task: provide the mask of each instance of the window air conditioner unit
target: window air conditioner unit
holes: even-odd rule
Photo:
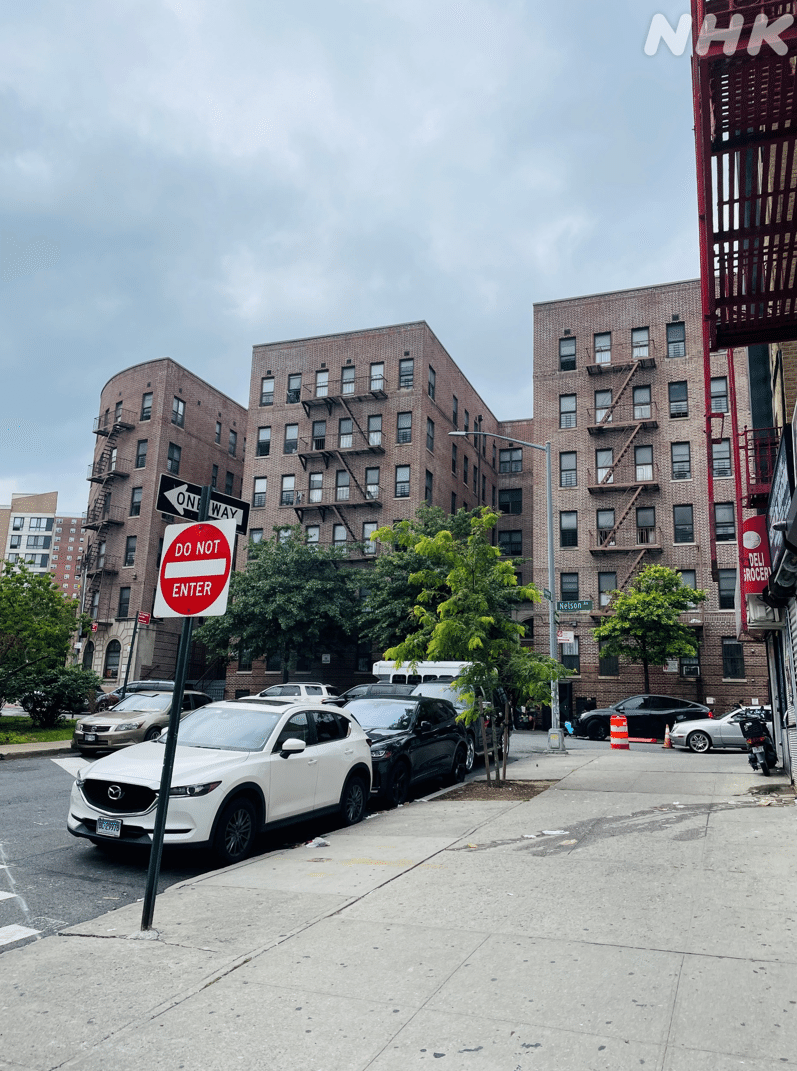
[[[684,665],[681,671],[683,677],[694,678],[699,678],[700,674],[700,667],[697,665]]]

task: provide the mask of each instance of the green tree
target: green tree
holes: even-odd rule
[[[249,546],[249,556],[244,570],[234,573],[231,581],[229,606],[225,615],[209,619],[197,632],[197,638],[216,654],[237,657],[244,652],[252,657],[279,658],[285,681],[294,670],[299,657],[312,657],[331,647],[340,646],[354,634],[358,604],[359,573],[345,567],[347,552],[345,548],[327,548],[307,543],[301,526],[275,528],[273,538]]]
[[[24,705],[34,725],[39,728],[53,728],[68,714],[76,716],[83,711],[91,708],[91,699],[101,687],[101,678],[93,672],[77,666],[70,666],[43,670],[33,667],[19,675],[18,694],[25,697]]]
[[[642,664],[644,671],[644,690],[650,692],[649,666],[662,666],[668,659],[695,655],[699,649],[694,630],[679,622],[679,615],[706,599],[706,592],[687,587],[678,572],[667,567],[651,565],[641,570],[630,584],[628,590],[615,592],[610,603],[611,615],[592,632],[604,655],[618,656],[628,662]]]
[[[469,519],[470,533],[463,542],[444,529],[433,536],[420,535],[408,525],[378,530],[377,539],[411,547],[422,562],[422,568],[409,579],[419,589],[413,609],[415,628],[400,642],[385,652],[386,659],[412,664],[422,660],[461,660],[471,663],[461,677],[459,690],[468,705],[462,717],[468,725],[478,718],[486,751],[486,737],[481,713],[483,697],[492,697],[497,687],[502,684],[516,700],[543,700],[550,692],[551,681],[569,674],[561,664],[520,646],[525,626],[512,620],[509,611],[514,603],[539,601],[540,595],[534,584],[519,586],[512,561],[501,560],[500,550],[491,544],[490,536],[498,515],[484,508]],[[485,759],[486,773],[489,781],[489,761]]]
[[[16,699],[23,689],[22,676],[30,683],[32,670],[41,671],[62,667],[68,654],[70,637],[85,625],[88,619],[80,616],[77,600],[67,601],[49,576],[30,572],[23,563],[4,562],[0,567],[0,704],[7,699]]]

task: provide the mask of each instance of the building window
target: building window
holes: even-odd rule
[[[466,436],[469,431],[470,425],[470,419],[469,412],[466,408],[464,411],[464,425],[463,429],[466,434]]]
[[[579,594],[579,574],[576,572],[562,572],[560,578],[560,589],[562,601],[578,601],[580,597]]]
[[[254,478],[254,488],[252,504],[254,508],[260,508],[264,507],[266,503],[267,483],[267,477],[263,476]]]
[[[728,382],[726,377],[711,378],[710,385],[711,413],[725,413],[729,412],[728,392]]]
[[[452,398],[452,422],[455,429],[459,428],[458,427],[458,400],[457,396],[453,395]]]
[[[736,574],[736,569],[718,569],[718,587],[719,609],[724,610],[731,610],[735,608]]]
[[[338,449],[347,449],[353,447],[353,422],[351,418],[339,418]]]
[[[691,452],[690,443],[686,442],[671,443],[672,480],[687,479],[691,479],[692,475],[691,470]]]
[[[425,487],[424,498],[426,503],[431,506],[432,505],[433,487],[433,473],[426,469],[425,476]]]
[[[289,454],[296,453],[298,448],[298,424],[287,424],[284,429],[284,437],[283,454]]]
[[[347,531],[345,525],[341,524],[335,524],[333,527],[333,545],[338,547],[346,545],[348,540]]]
[[[375,555],[377,548],[376,542],[371,540],[371,536],[377,529],[377,522],[364,522],[362,526],[362,541],[365,555]]]
[[[693,590],[696,590],[696,570],[683,569],[685,570],[679,570],[679,574],[683,585]]]
[[[651,388],[648,384],[633,388],[633,414],[634,420],[649,420],[652,414],[651,393]]]
[[[560,395],[559,400],[559,425],[560,429],[570,429],[577,427],[577,419],[576,408],[577,396],[574,394]]]
[[[282,475],[281,485],[280,506],[290,506],[294,504],[295,490],[295,476],[291,475]]]
[[[433,421],[429,418],[427,418],[427,425],[426,444],[427,450],[433,452],[434,448],[434,436],[435,426]]]
[[[414,362],[412,358],[399,360],[399,389],[409,389],[413,387],[414,379]]]
[[[575,337],[567,337],[559,339],[559,365],[561,371],[575,370],[576,366],[576,341]]]
[[[594,334],[595,364],[607,364],[611,363],[611,332]]]
[[[428,395],[433,400],[435,399],[436,379],[436,374],[434,369],[429,365],[428,374]]]
[[[411,442],[412,432],[412,412],[401,412],[397,414],[397,443],[407,443]]]
[[[134,487],[131,491],[131,498],[129,515],[132,517],[136,516],[140,516],[143,491],[143,487]]]
[[[688,386],[687,381],[673,381],[668,384],[669,414],[671,418],[679,418],[688,416]]]
[[[522,556],[522,530],[514,530],[510,531],[498,531],[498,545],[502,555],[508,557],[517,557]]]
[[[217,489],[219,466],[214,464],[212,467],[211,478],[211,489]]]
[[[306,542],[310,545],[318,545],[320,541],[320,525],[310,525],[306,527]]]
[[[241,647],[238,654],[238,659],[237,672],[251,672],[252,668],[253,658],[251,651]]]
[[[638,360],[649,357],[649,328],[644,328],[632,329],[632,360]]]
[[[619,659],[617,656],[607,655],[603,653],[603,645],[599,651],[599,676],[604,677],[612,677],[619,676]]]
[[[111,680],[118,678],[121,658],[121,643],[117,640],[111,640],[107,646],[105,655],[103,675],[104,679]],[[123,614],[121,611],[121,596],[122,592],[120,590],[120,611],[118,616],[125,619],[128,615],[127,610]],[[122,589],[127,591],[129,597],[129,589]]]
[[[315,372],[315,397],[324,397],[328,396],[329,373],[328,370],[324,370]]]
[[[323,494],[323,473],[311,473],[309,477],[309,501],[312,503],[321,503]]]
[[[466,454],[463,457],[463,481],[467,486],[469,475],[469,460]]]
[[[731,464],[730,443],[730,439],[723,439],[712,444],[712,469],[714,478],[725,478],[731,476]]]
[[[24,517],[17,516],[13,518],[12,527],[14,531],[19,531],[23,530],[24,526]]]
[[[474,462],[472,466],[473,492],[475,496],[477,493],[477,484],[478,472],[476,463]]]
[[[685,341],[685,324],[682,322],[668,323],[666,328],[667,346],[667,357],[671,358],[684,357],[686,354]]]
[[[234,492],[234,473],[227,471],[225,481],[225,494],[232,496]]]
[[[145,467],[146,463],[148,443],[148,440],[144,439],[145,440],[138,440],[137,445],[135,461],[135,466],[137,469]]]
[[[522,471],[522,448],[511,448],[509,449],[501,449],[499,452],[499,473],[514,473]]]
[[[326,420],[318,420],[312,422],[312,446],[313,450],[325,450],[326,428]]]
[[[123,564],[125,567],[134,566],[135,562],[135,557],[137,538],[135,535],[126,537],[124,559]]]
[[[185,413],[185,401],[175,396],[173,399],[171,418],[171,423],[179,427],[184,427]]]
[[[21,546],[21,535],[12,535],[10,538],[10,549],[19,549]],[[56,541],[57,543],[60,537],[56,537]]]
[[[722,637],[723,677],[727,679],[745,679],[745,671],[743,645],[733,637]]]
[[[635,478],[637,482],[648,482],[652,481],[654,477],[653,470],[653,450],[652,446],[640,446],[635,448]]]
[[[51,536],[32,536],[28,535],[26,542],[26,547],[29,549],[49,549],[51,544]],[[70,537],[70,542],[74,542],[74,537]],[[71,561],[71,555],[67,557]],[[71,547],[67,549],[75,549]]]
[[[365,470],[366,498],[375,500],[379,498],[380,490],[380,467],[367,467]]]
[[[380,362],[370,364],[370,391],[384,391],[384,363]]]
[[[336,501],[348,501],[350,497],[350,475],[348,470],[336,470]]]
[[[717,503],[714,505],[715,533],[717,542],[728,541],[733,541],[736,539],[735,516],[735,508],[734,503]]]
[[[153,392],[147,392],[142,395],[141,411],[140,416],[140,421],[150,420],[152,412]]]
[[[452,444],[451,451],[451,468],[452,474],[457,475],[457,448],[455,444]]]
[[[560,487],[573,487],[577,486],[577,456],[576,452],[564,452],[559,454],[560,460]]]
[[[499,492],[499,508],[503,514],[518,515],[522,514],[522,488],[516,488],[514,489],[504,489]]]
[[[261,379],[261,387],[260,406],[268,406],[273,405],[274,399],[274,379],[269,377]]]
[[[395,497],[409,497],[410,493],[410,466],[396,466],[395,473]]]
[[[451,492],[450,513],[452,515],[456,514],[457,510],[457,497],[455,492]]]
[[[612,595],[617,588],[617,572],[609,571],[598,573],[599,608],[606,608],[611,602]]]
[[[286,404],[294,404],[300,402],[301,390],[301,374],[293,374],[288,376],[288,386],[286,396]]]
[[[571,643],[565,643],[561,645],[561,661],[564,666],[576,674],[580,674],[580,664],[579,641],[579,637],[575,637]]]
[[[638,507],[636,510],[636,537],[637,545],[647,545],[657,543],[656,534],[655,507]]]
[[[382,442],[382,414],[368,416],[368,442],[370,446],[381,446]]]
[[[614,461],[612,448],[604,448],[595,451],[596,473],[596,480],[597,484],[609,485],[613,483],[613,469]]]
[[[237,447],[237,432],[233,430],[230,430],[228,444],[228,454],[233,457],[236,457]]]
[[[214,442],[219,445],[221,442],[222,426],[221,421],[215,421],[215,431]]]
[[[341,391],[342,395],[351,395],[355,393],[355,366],[346,366],[342,368],[341,379]]]
[[[562,511],[560,514],[560,547],[578,547],[577,511]]]
[[[263,528],[251,528],[249,531],[249,539],[252,544],[258,544],[262,542],[263,538]]]
[[[612,414],[610,411],[613,399],[613,393],[611,389],[602,389],[594,392],[595,410],[595,424],[608,423],[612,421]]]
[[[131,589],[128,585],[127,587],[121,587],[119,591],[118,608],[117,616],[120,618],[126,618],[129,616]]]
[[[181,455],[181,447],[173,443],[169,443],[167,461],[167,471],[172,474],[177,475],[179,474]]]
[[[694,543],[693,509],[692,505],[678,505],[673,507],[674,531],[674,543]]]

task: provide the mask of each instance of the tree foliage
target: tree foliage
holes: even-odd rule
[[[95,672],[76,666],[40,670],[35,666],[19,675],[18,694],[26,697],[25,708],[37,728],[53,728],[67,714],[76,716],[91,706],[91,699],[101,687],[102,680]]]
[[[610,604],[611,616],[593,631],[604,655],[621,657],[624,661],[643,664],[645,692],[650,692],[649,666],[662,666],[669,659],[697,654],[698,646],[694,630],[679,622],[679,616],[707,598],[706,591],[687,588],[678,572],[667,567],[651,565],[641,570],[632,581],[627,591],[615,593]]]
[[[353,635],[356,624],[359,576],[355,571],[341,567],[348,557],[345,548],[327,548],[307,543],[301,526],[275,528],[273,538],[249,546],[249,557],[244,570],[232,575],[228,610],[224,616],[210,619],[197,631],[197,638],[215,653],[237,658],[244,652],[253,657],[280,658],[284,679],[294,670],[299,657],[313,657],[335,645],[341,645]]]
[[[63,667],[69,648],[70,636],[89,621],[80,616],[77,600],[67,601],[49,576],[30,572],[23,563],[4,562],[0,574],[0,701],[17,698],[24,688],[22,678],[31,681],[30,673]]]

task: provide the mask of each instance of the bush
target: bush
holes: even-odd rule
[[[88,709],[94,695],[101,685],[101,681],[97,674],[75,666],[57,669],[43,670],[38,673],[28,672],[18,688],[17,694],[35,726],[39,728],[53,728],[67,715],[77,716]]]

